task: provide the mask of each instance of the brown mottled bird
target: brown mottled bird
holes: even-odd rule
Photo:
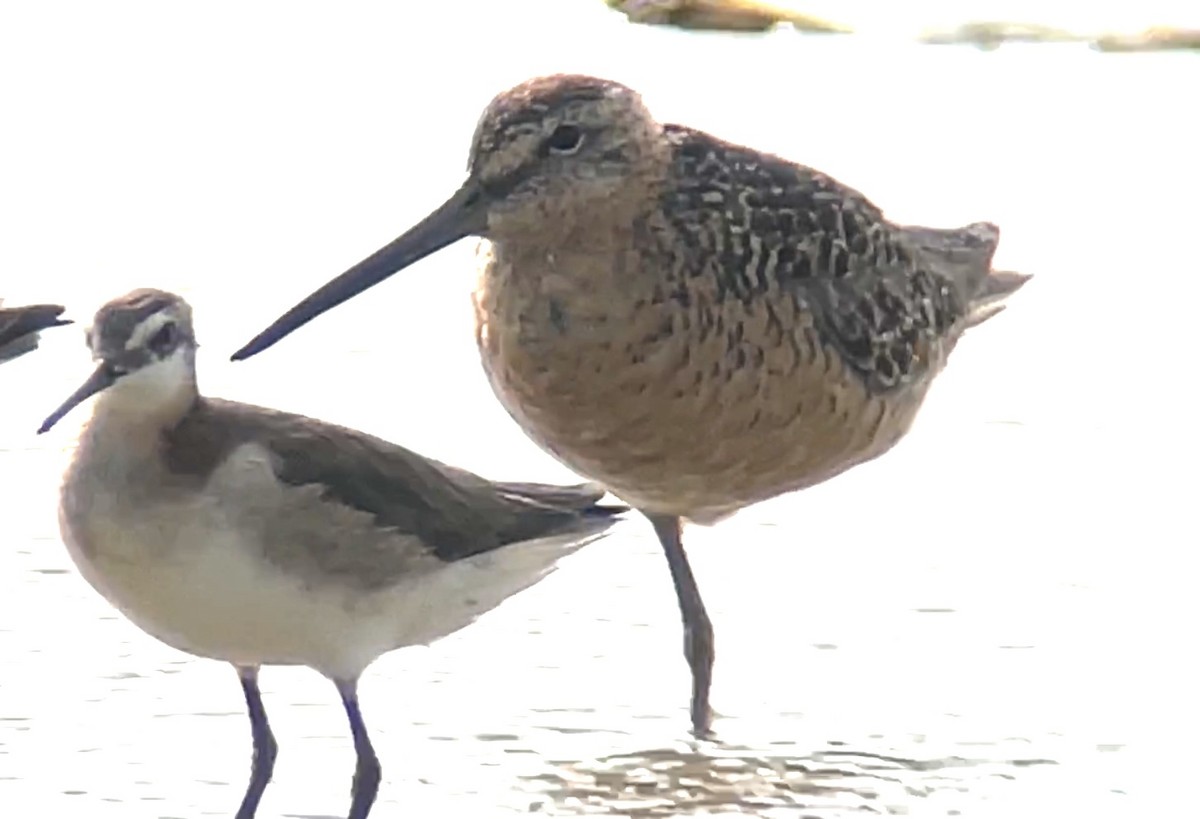
[[[70,325],[72,321],[58,318],[66,310],[63,306],[46,304],[9,308],[2,308],[3,300],[0,300],[0,363],[14,359],[36,349],[38,345],[38,335],[40,331],[58,326]]]
[[[824,481],[887,451],[908,431],[933,379],[965,330],[996,314],[1028,276],[991,269],[1000,231],[986,222],[945,230],[894,224],[864,195],[811,168],[688,128],[656,121],[635,91],[619,83],[586,76],[560,75],[532,79],[497,96],[486,108],[473,136],[467,180],[452,197],[412,229],[299,303],[232,358],[247,359],[320,314],[468,234],[483,238],[475,299],[478,346],[485,370],[499,400],[530,437],[567,466],[602,484],[650,518],[668,559],[685,626],[685,653],[693,675],[691,718],[696,735],[708,735],[712,723],[708,700],[714,651],[712,629],[681,544],[681,519],[708,525],[748,505]]]

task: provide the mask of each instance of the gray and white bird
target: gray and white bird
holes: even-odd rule
[[[355,696],[357,679],[379,655],[400,647],[425,644],[450,634],[547,575],[560,559],[606,533],[625,507],[599,504],[604,491],[593,485],[562,486],[492,482],[366,434],[298,415],[203,396],[198,392],[195,365],[196,344],[190,307],[180,296],[143,288],[103,305],[86,335],[97,369],[41,426],[43,433],[83,400],[96,395],[94,409],[61,485],[60,526],[69,553],[87,581],[139,628],[178,650],[231,663],[239,675],[251,721],[254,754],[250,781],[236,817],[251,819],[271,776],[276,750],[256,679],[261,665],[304,665],[334,681],[349,719],[357,755],[349,819],[367,818],[382,775]]]
[[[7,308],[3,308],[3,300],[0,300],[0,363],[13,359],[37,349],[40,331],[58,326],[71,325],[73,321],[59,318],[66,309],[61,305],[44,304]]]

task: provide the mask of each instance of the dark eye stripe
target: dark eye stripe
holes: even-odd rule
[[[174,346],[177,340],[178,328],[174,322],[168,322],[161,327],[152,337],[149,342],[149,346],[153,349],[160,352],[168,349]]]

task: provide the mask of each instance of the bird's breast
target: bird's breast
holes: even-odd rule
[[[246,574],[244,566],[234,566],[240,549],[229,540],[234,534],[221,527],[219,510],[204,501],[204,495],[171,492],[163,482],[153,491],[149,465],[123,462],[119,455],[109,458],[94,447],[80,449],[64,481],[60,506],[60,522],[65,545],[77,568],[90,585],[138,626],[167,644],[212,657],[211,635],[221,629],[223,607],[231,579]]]
[[[500,402],[533,440],[577,473],[604,484],[624,500],[645,510],[709,520],[779,493],[817,483],[888,449],[908,429],[921,396],[910,392],[886,400],[873,395],[822,341],[810,315],[798,301],[716,301],[702,288],[672,290],[643,275],[643,283],[588,269],[589,259],[570,269],[564,257],[493,254],[482,265],[474,297],[478,346],[488,378]]]
[[[83,440],[64,480],[60,502],[60,521],[64,542],[80,573],[91,586],[140,629],[172,647],[201,656],[243,664],[299,662],[337,669],[352,645],[309,630],[304,624],[325,618],[328,622],[352,622],[339,593],[324,594],[295,577],[274,569],[262,557],[262,547],[254,531],[236,525],[222,501],[197,485],[177,486],[152,458],[132,458],[104,434]]]

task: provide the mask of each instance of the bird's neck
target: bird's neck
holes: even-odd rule
[[[87,437],[95,442],[106,441],[117,442],[132,454],[151,455],[156,452],[163,432],[176,427],[199,400],[195,380],[180,382],[169,390],[157,390],[150,394],[134,389],[120,389],[121,385],[117,385],[98,396],[86,433]]]

